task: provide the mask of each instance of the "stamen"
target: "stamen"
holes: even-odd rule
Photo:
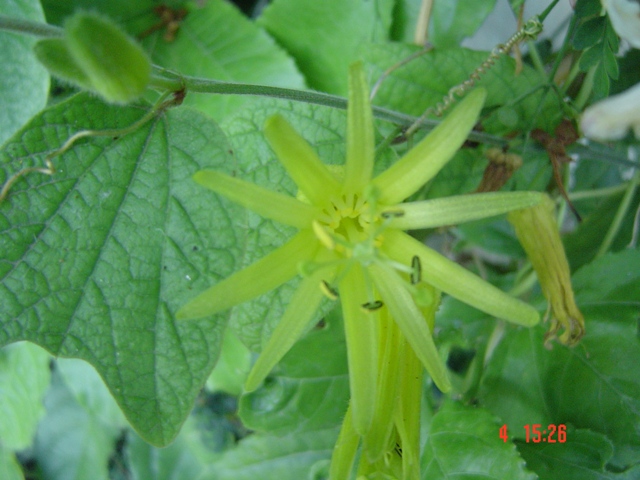
[[[339,296],[338,291],[334,288],[327,282],[325,280],[321,280],[320,287],[320,288],[324,295],[328,297],[331,300],[337,300]]]
[[[410,275],[411,283],[413,285],[420,283],[422,271],[420,258],[416,255],[413,255],[411,265],[412,271]]]
[[[399,209],[395,210],[389,210],[381,212],[380,215],[383,219],[387,220],[390,219],[403,217],[406,213],[402,210]]]
[[[312,223],[312,228],[315,234],[318,239],[324,246],[330,250],[334,250],[336,246],[335,240],[331,234],[315,219]]]

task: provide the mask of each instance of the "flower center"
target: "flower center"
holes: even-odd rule
[[[323,209],[317,220],[317,224],[314,228],[319,239],[325,246],[346,258],[353,258],[365,263],[371,262],[376,253],[376,248],[379,244],[380,222],[371,203],[361,195],[353,194],[345,194],[339,197],[331,199],[330,203]]]

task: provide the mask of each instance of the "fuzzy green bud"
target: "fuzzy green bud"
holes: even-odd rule
[[[64,38],[43,39],[35,45],[35,52],[38,58],[53,75],[82,88],[94,91],[111,103],[127,103],[139,97],[144,91],[150,81],[151,64],[143,49],[109,20],[96,14],[82,12],[75,15],[66,22]]]

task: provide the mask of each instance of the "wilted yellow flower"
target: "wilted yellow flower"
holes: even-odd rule
[[[553,339],[562,327],[565,331],[558,337],[561,342],[568,345],[572,345],[578,342],[585,332],[584,319],[575,302],[570,276],[570,270],[554,214],[554,202],[546,195],[540,204],[527,208],[511,212],[508,216],[509,221],[514,225],[516,234],[535,270],[544,295],[550,304],[552,317],[550,329],[547,334],[546,339]]]

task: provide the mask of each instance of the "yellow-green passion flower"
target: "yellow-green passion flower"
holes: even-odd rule
[[[234,274],[197,296],[177,312],[178,319],[194,319],[220,312],[265,293],[301,274],[302,281],[248,376],[245,387],[248,392],[256,389],[289,349],[312,325],[315,314],[324,294],[340,302],[345,323],[351,396],[350,411],[355,432],[363,437],[369,431],[376,413],[376,400],[380,384],[378,367],[381,350],[380,317],[391,319],[403,340],[442,391],[452,388],[444,365],[440,358],[423,311],[433,304],[432,286],[495,317],[525,326],[536,325],[540,316],[533,307],[510,296],[408,235],[404,230],[430,228],[483,218],[534,205],[541,201],[542,194],[534,192],[489,193],[407,203],[401,203],[437,174],[463,143],[476,122],[486,95],[483,89],[474,90],[426,137],[387,170],[374,177],[374,126],[368,91],[361,63],[350,68],[346,159],[341,175],[328,168],[318,157],[310,145],[279,115],[268,118],[265,128],[265,135],[275,154],[299,188],[298,198],[275,192],[215,171],[199,171],[194,177],[198,183],[267,218],[296,228],[298,232],[286,243],[250,266]]]

